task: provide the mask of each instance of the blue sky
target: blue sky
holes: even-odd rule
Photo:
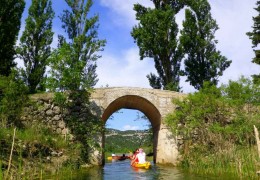
[[[148,0],[94,0],[94,5],[92,9],[92,13],[99,14],[99,35],[100,39],[106,39],[107,43],[104,51],[101,52],[102,58],[97,61],[98,66],[97,70],[99,81],[95,87],[104,87],[107,85],[110,87],[122,87],[120,86],[150,88],[146,75],[152,72],[156,73],[153,60],[147,59],[140,61],[138,48],[130,34],[133,26],[137,23],[133,9],[133,4],[137,2],[146,6],[153,7],[152,2]],[[220,79],[220,83],[227,83],[229,79],[236,80],[242,75],[249,77],[253,74],[258,74],[260,71],[260,67],[250,62],[254,55],[251,42],[245,33],[252,30],[253,21],[252,17],[256,15],[255,7],[256,0],[223,0],[219,1],[213,0],[209,0],[212,10],[211,12],[213,17],[217,22],[220,28],[215,35],[218,41],[217,48],[224,56],[233,61],[231,65]],[[137,121],[132,121],[136,116],[136,112],[123,110],[124,113],[114,114],[114,120],[108,122],[110,127],[114,126],[118,129],[124,129],[124,126],[130,129],[142,129],[144,126]],[[58,17],[62,12],[66,5],[64,0],[53,0],[53,6],[56,16],[53,25],[53,29],[55,32],[53,47],[56,47],[57,41],[57,34],[64,34],[60,21]],[[181,78],[181,85],[184,93],[194,92],[194,90],[189,84],[185,82],[185,78]],[[28,7],[29,7],[31,0],[26,0],[26,7],[22,21],[22,26],[21,30],[23,30]],[[183,10],[177,16],[177,20],[181,28],[181,22],[184,16]],[[134,114],[132,118],[126,119],[126,117],[130,117],[131,114]],[[124,114],[125,118],[120,116]]]
[[[122,109],[115,113],[107,120],[106,125],[107,128],[112,128],[122,130],[133,130],[148,129],[150,125],[150,123],[147,119],[143,119],[141,118],[142,114],[140,111],[136,110],[135,110]]]

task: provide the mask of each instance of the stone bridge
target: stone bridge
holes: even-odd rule
[[[145,114],[148,118],[151,124],[153,130],[154,138],[153,144],[154,150],[154,162],[162,164],[175,164],[177,160],[178,152],[177,146],[176,139],[166,126],[164,122],[164,119],[166,115],[174,110],[175,108],[174,104],[172,104],[172,98],[181,98],[185,96],[185,95],[177,92],[161,90],[154,89],[138,88],[121,87],[113,88],[99,88],[95,89],[91,96],[90,100],[93,106],[100,110],[99,114],[104,122],[116,111],[123,108],[128,109],[135,109],[140,111]],[[103,134],[101,139],[102,147],[104,147],[105,136]],[[101,156],[103,157],[97,161],[103,161],[105,157]],[[98,162],[99,164],[103,162]]]

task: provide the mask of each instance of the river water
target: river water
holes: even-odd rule
[[[225,179],[227,178],[213,177],[205,177],[193,175],[186,173],[175,167],[163,166],[152,164],[152,168],[147,170],[135,168],[130,166],[130,160],[126,160],[124,161],[106,162],[105,166],[104,167],[96,168],[92,168],[88,170],[82,171],[75,174],[71,177],[67,177],[68,179],[87,180],[202,180]]]

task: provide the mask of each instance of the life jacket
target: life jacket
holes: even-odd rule
[[[133,161],[138,163],[139,162],[137,154],[139,153],[135,153],[134,155],[135,159],[135,161]]]

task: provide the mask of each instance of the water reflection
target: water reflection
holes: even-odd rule
[[[130,161],[128,160],[124,160],[126,161],[107,162],[103,168],[102,167],[98,168],[98,167],[93,168],[83,171],[77,173],[77,175],[72,178],[67,178],[70,179],[75,179],[80,180],[78,179],[87,180],[191,180],[216,179],[218,178],[201,177],[182,172],[182,171],[174,167],[163,166],[157,165],[152,164],[152,168],[147,170],[146,169],[142,169],[136,168],[130,166]]]

